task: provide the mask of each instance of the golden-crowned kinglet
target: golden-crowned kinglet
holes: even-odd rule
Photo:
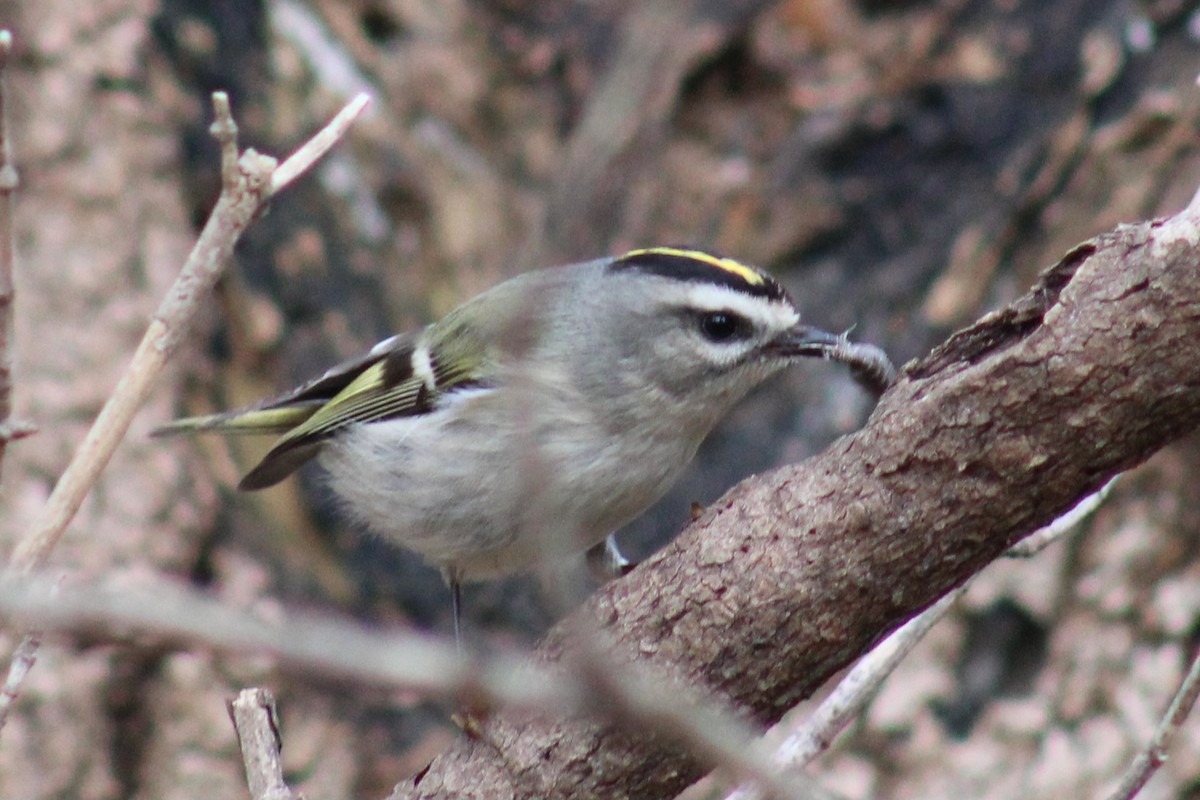
[[[209,430],[280,435],[272,450],[243,478],[238,488],[255,491],[276,484],[313,457],[319,457],[333,489],[351,516],[382,537],[416,552],[443,571],[455,594],[456,630],[459,582],[519,571],[590,548],[620,559],[607,536],[637,516],[670,488],[715,424],[754,386],[802,356],[818,356],[865,364],[890,381],[891,367],[880,351],[801,324],[796,308],[775,279],[742,263],[693,250],[653,248],[567,266],[523,274],[484,292],[421,331],[392,337],[297,389],[246,410],[176,421],[161,432]]]

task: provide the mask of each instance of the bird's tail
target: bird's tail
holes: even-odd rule
[[[150,435],[158,437],[205,432],[215,432],[230,434],[282,435],[304,422],[321,406],[320,401],[273,408],[253,408],[217,414],[184,418],[167,423],[155,429]]]

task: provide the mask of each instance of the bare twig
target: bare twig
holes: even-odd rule
[[[1188,717],[1200,693],[1200,651],[1193,658],[1190,667],[1151,740],[1143,751],[1137,755],[1114,792],[1109,796],[1109,800],[1131,800],[1167,759],[1167,751],[1184,720]]]
[[[331,146],[346,129],[354,114],[342,113],[315,138],[319,144],[300,148],[306,155],[288,174],[287,180],[273,180],[277,160],[249,150],[238,157],[236,130],[224,92],[213,93],[215,119],[213,134],[221,144],[223,188],[216,205],[174,285],[159,306],[131,362],[50,495],[40,517],[17,545],[7,569],[10,574],[27,575],[44,563],[123,438],[135,414],[149,394],[154,383],[184,337],[202,297],[208,294],[221,274],[238,238],[276,189],[285,185]],[[15,694],[20,681],[15,677],[28,671],[32,662],[11,661],[5,690]],[[35,632],[20,645],[17,652],[32,657],[37,648]],[[358,97],[348,108],[360,111],[365,101]],[[8,709],[0,706],[0,727]]]
[[[940,621],[965,592],[969,584],[963,584],[886,639],[855,666],[807,720],[786,736],[774,754],[774,763],[794,769],[801,768],[827,749],[840,731],[863,710],[884,680],[924,637],[935,624]],[[729,799],[746,800],[753,795],[735,791]]]
[[[236,699],[229,702],[229,713],[233,720],[244,762],[248,785],[254,800],[297,800],[298,796],[289,788],[284,780],[280,753],[282,744],[279,730],[274,696],[267,690],[260,687],[242,690]]]
[[[1098,490],[1082,500],[1069,511],[1008,549],[1003,556],[1010,558],[1028,558],[1033,557],[1068,533],[1073,531],[1105,502],[1111,493],[1113,487],[1120,477],[1119,473]]]
[[[128,429],[129,424],[189,326],[200,298],[210,292],[242,232],[269,197],[309,167],[337,141],[368,100],[364,95],[355,99],[326,127],[284,164],[288,167],[281,179],[276,172],[276,160],[249,150],[237,158],[236,131],[224,93],[214,93],[216,119],[212,130],[222,147],[222,167],[225,183],[221,196],[174,286],[163,300],[130,365],[52,493],[40,520],[18,545],[9,568],[12,572],[27,573],[43,563]]]
[[[19,176],[13,164],[11,137],[8,124],[8,103],[7,68],[12,46],[11,31],[0,29],[0,468],[2,466],[8,442],[34,432],[34,426],[11,418],[12,364],[11,343],[13,326],[11,312],[15,296],[13,280],[14,256],[13,229],[13,196],[19,184]],[[14,652],[9,671],[0,694],[0,729],[4,723],[24,677],[33,666],[38,645],[37,637],[24,638]]]
[[[181,340],[201,296],[213,287],[235,244],[259,207],[265,202],[274,159],[250,152],[237,161],[237,186],[227,184],[174,286],[160,305],[131,362],[54,489],[38,521],[17,546],[8,570],[24,575],[43,564],[126,433],[133,416],[148,395],[153,384]],[[221,125],[224,173],[230,180],[228,130]],[[222,93],[215,94],[214,103],[221,118]]]
[[[277,193],[310,168],[343,137],[349,127],[362,113],[370,102],[370,96],[364,93],[359,93],[319,132],[311,138],[277,168],[272,176],[271,183],[271,194]]]
[[[236,609],[188,588],[164,582],[134,587],[120,586],[57,587],[54,580],[38,575],[0,580],[0,616],[9,624],[29,625],[45,631],[83,633],[95,638],[148,638],[163,645],[198,646],[225,653],[270,655],[283,667],[298,673],[418,691],[431,697],[469,698],[472,704],[558,712],[582,706],[584,700],[572,683],[550,669],[529,663],[523,654],[498,652],[486,658],[462,658],[451,640],[399,630],[368,629],[345,619],[281,612],[266,616]]]
[[[40,631],[33,631],[22,638],[13,654],[3,687],[0,691],[0,729],[5,722],[12,706],[18,696],[20,687],[25,677],[33,667],[41,639]]]
[[[828,748],[839,732],[863,710],[885,680],[937,622],[941,620],[970,586],[969,581],[948,594],[888,637],[857,663],[811,715],[789,728],[783,723],[768,733],[767,738],[781,738],[771,760],[776,769],[800,770]],[[1004,552],[1007,557],[1029,558],[1078,528],[1108,497],[1118,475],[1096,492],[1083,499],[1069,511]],[[762,796],[754,786],[744,785],[729,794],[725,800],[756,800]]]
[[[30,434],[35,431],[31,423],[11,419],[12,362],[11,347],[12,321],[11,311],[14,301],[13,269],[14,265],[13,220],[13,196],[20,182],[13,162],[11,139],[8,123],[8,92],[7,67],[12,47],[12,34],[6,29],[0,31],[0,466],[2,466],[7,442]]]
[[[506,707],[554,715],[585,713],[602,716],[638,734],[650,731],[693,749],[700,757],[738,780],[753,780],[773,797],[797,799],[819,796],[805,782],[782,781],[766,759],[748,725],[706,703],[685,704],[666,678],[641,665],[621,663],[599,644],[583,644],[567,673],[529,661],[522,653],[463,656],[451,641],[407,632],[363,628],[344,619],[279,613],[269,619],[221,603],[175,583],[133,587],[58,587],[53,580],[38,575],[0,581],[0,618],[46,631],[68,631],[96,637],[151,637],[163,643],[187,643],[225,652],[273,656],[283,668],[306,674],[407,689],[474,707]]]
[[[784,779],[768,759],[750,728],[730,714],[720,712],[713,698],[688,702],[681,697],[687,692],[669,684],[665,677],[651,674],[644,665],[631,662],[618,662],[614,654],[617,644],[604,641],[600,633],[593,630],[577,635],[572,644],[571,673],[583,681],[595,711],[634,732],[650,733],[682,743],[698,758],[728,773],[734,780],[751,782],[762,793],[758,796],[784,800],[808,800],[814,796],[807,780]]]
[[[239,152],[237,138],[239,129],[233,117],[228,97],[225,92],[214,92],[212,98],[214,113],[214,120],[209,129],[209,134],[220,144],[222,184],[223,192],[236,192],[241,179],[238,168]]]
[[[737,778],[765,784],[777,797],[806,798],[813,795],[801,789],[788,789],[757,750],[747,725],[704,705],[684,706],[662,676],[649,673],[644,665],[614,665],[612,656],[578,659],[589,668],[564,672],[531,661],[521,653],[461,654],[451,641],[404,631],[368,629],[342,619],[279,613],[270,619],[220,603],[193,590],[172,584],[135,587],[57,587],[54,581],[37,575],[0,581],[0,618],[46,631],[66,631],[104,637],[151,637],[162,642],[198,645],[222,652],[273,656],[283,668],[306,674],[412,690],[472,707],[522,709],[556,716],[577,713],[598,714],[640,734],[648,729],[695,748],[699,755]]]

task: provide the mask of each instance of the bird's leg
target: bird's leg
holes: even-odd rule
[[[586,553],[586,560],[590,573],[601,583],[628,574],[636,565],[622,554],[617,545],[614,534],[610,534],[601,542],[588,549]]]
[[[451,593],[452,613],[455,639],[458,656],[463,656],[464,651],[463,647],[461,618],[462,608],[461,587],[462,575],[460,571],[451,565],[442,566],[441,573],[443,578]]]
[[[487,741],[483,735],[483,725],[489,714],[489,709],[485,706],[473,706],[468,702],[463,705],[458,712],[451,714],[451,720],[458,725],[469,739]],[[461,620],[462,600],[461,596],[462,574],[449,566],[441,571],[451,593],[455,639],[458,657],[462,661],[465,657],[462,635],[462,624]]]

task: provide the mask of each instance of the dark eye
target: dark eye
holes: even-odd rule
[[[718,343],[726,342],[745,336],[749,326],[744,318],[727,311],[703,312],[699,318],[699,328],[702,335],[711,342]]]

